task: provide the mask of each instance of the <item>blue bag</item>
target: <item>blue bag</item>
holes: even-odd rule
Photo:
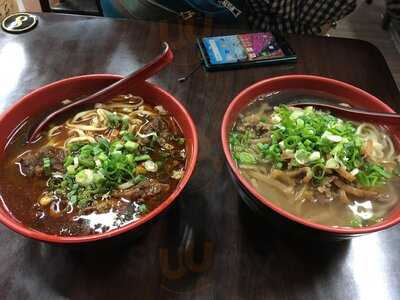
[[[101,0],[102,7],[104,16],[111,17],[137,17],[138,13],[140,15],[146,14],[146,6],[150,15],[152,14],[151,9],[180,17],[184,19],[190,18],[194,14],[213,18],[216,20],[223,22],[235,22],[238,17],[242,14],[241,8],[238,4],[238,0],[166,0],[139,0],[132,2],[132,0]]]

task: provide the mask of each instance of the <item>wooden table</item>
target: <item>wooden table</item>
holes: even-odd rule
[[[153,80],[180,99],[192,115],[198,127],[200,142],[200,156],[197,170],[177,205],[153,225],[147,235],[129,245],[105,251],[82,252],[48,245],[23,238],[0,225],[0,291],[2,299],[87,299],[91,297],[110,299],[128,298],[137,299],[294,299],[400,299],[400,227],[343,242],[329,243],[304,241],[285,236],[271,229],[266,222],[257,219],[242,203],[229,177],[221,148],[219,131],[223,114],[229,102],[239,91],[258,80],[276,75],[295,73],[317,74],[334,78],[353,84],[375,95],[400,112],[399,93],[383,57],[375,47],[363,41],[317,37],[291,37],[290,41],[300,57],[297,64],[218,73],[198,72],[185,83],[177,83],[177,79],[194,68],[198,61],[194,44],[195,34],[221,34],[235,31],[221,28],[194,28],[190,26],[111,20],[102,18],[44,14],[39,16],[39,26],[33,31],[20,35],[0,34],[0,112],[28,92],[47,83],[79,74],[98,73],[126,74],[141,65],[159,52],[161,41],[166,40],[174,47],[176,57],[173,65]]]

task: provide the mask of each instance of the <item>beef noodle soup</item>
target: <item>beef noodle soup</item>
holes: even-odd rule
[[[297,108],[282,104],[271,107],[269,103],[273,102],[275,95],[263,95],[250,104],[239,116],[230,134],[230,146],[232,155],[238,166],[242,175],[248,180],[259,193],[275,204],[292,214],[320,224],[338,227],[363,227],[372,225],[384,220],[398,202],[397,191],[400,187],[399,173],[400,175],[399,160],[393,141],[385,130],[379,126],[367,123],[356,123],[336,117],[327,112],[318,111],[312,107]],[[284,96],[290,98],[290,92]]]
[[[45,233],[66,236],[75,236],[106,232],[137,220],[157,207],[175,188],[185,172],[185,142],[181,130],[172,116],[161,106],[153,106],[144,102],[142,98],[128,94],[118,96],[102,104],[97,104],[90,109],[73,114],[65,121],[60,120],[45,133],[39,140],[32,144],[25,144],[28,126],[18,132],[6,150],[0,169],[0,193],[6,206],[14,217],[27,226]]]

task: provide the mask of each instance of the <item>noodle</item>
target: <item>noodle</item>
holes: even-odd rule
[[[71,123],[76,123],[80,121],[83,122],[89,120],[94,116],[96,115],[96,111],[94,110],[88,110],[90,111],[85,111],[78,113],[72,118]]]
[[[80,136],[84,136],[86,135],[83,130],[77,129],[75,128],[70,130],[69,129],[68,134],[73,135],[71,134],[77,133],[79,137]]]
[[[85,125],[73,124],[68,121],[66,122],[66,126],[70,128],[74,128],[79,129],[85,131],[104,131],[108,129],[109,128],[105,126],[103,127],[97,127],[90,125]]]
[[[294,198],[294,201],[297,202],[300,200],[304,199],[304,196],[307,189],[308,188],[307,185],[303,185],[303,187],[299,190],[301,191],[297,192]]]
[[[51,137],[56,135],[60,133],[61,132],[57,132],[60,128],[62,126],[56,126],[52,128],[51,128],[48,133],[48,137]]]
[[[285,194],[289,194],[292,192],[292,188],[285,185],[279,181],[272,178],[261,173],[254,171],[250,171],[249,169],[248,174],[257,179],[280,191]]]
[[[340,175],[340,176],[350,182],[352,182],[357,179],[356,178],[354,175],[347,171],[342,167],[339,168],[334,170]]]
[[[146,115],[151,116],[156,114],[150,111],[142,110],[137,110],[135,111],[129,114],[131,115],[128,116],[133,117],[135,117],[139,115]]]
[[[350,203],[350,201],[347,196],[346,192],[344,190],[340,189],[338,193],[339,193],[339,200],[343,203]]]
[[[366,141],[369,148],[366,154],[367,154],[370,159],[376,162],[381,162],[393,160],[395,152],[393,143],[389,136],[381,131],[375,126],[371,124],[367,123],[362,123],[357,127],[356,133],[362,137]]]
[[[67,145],[71,143],[81,142],[85,142],[94,143],[95,141],[96,140],[92,137],[88,136],[83,136],[79,137],[75,137],[69,138],[65,141],[64,146],[65,149]]]

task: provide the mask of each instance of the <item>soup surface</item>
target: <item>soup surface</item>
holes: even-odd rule
[[[13,138],[6,150],[0,166],[0,194],[6,206],[14,217],[27,226],[45,233],[66,236],[74,236],[101,233],[123,226],[137,220],[154,209],[173,191],[185,172],[186,155],[184,138],[180,129],[173,117],[161,106],[153,106],[144,102],[142,98],[128,94],[118,96],[102,104],[97,104],[92,108],[69,115],[67,121],[59,120],[33,144],[26,144],[29,125],[23,127]]]
[[[311,96],[305,91],[290,91],[260,96],[240,114],[230,134],[230,146],[232,155],[242,174],[254,187],[262,195],[278,206],[295,215],[317,223],[338,227],[361,227],[373,225],[383,220],[399,202],[397,191],[400,187],[399,172],[399,158],[392,140],[385,130],[379,126],[367,123],[356,123],[336,117],[327,112],[318,111],[312,107],[303,108],[295,108],[282,103],[304,99],[321,102],[330,102],[329,98],[321,94]]]

